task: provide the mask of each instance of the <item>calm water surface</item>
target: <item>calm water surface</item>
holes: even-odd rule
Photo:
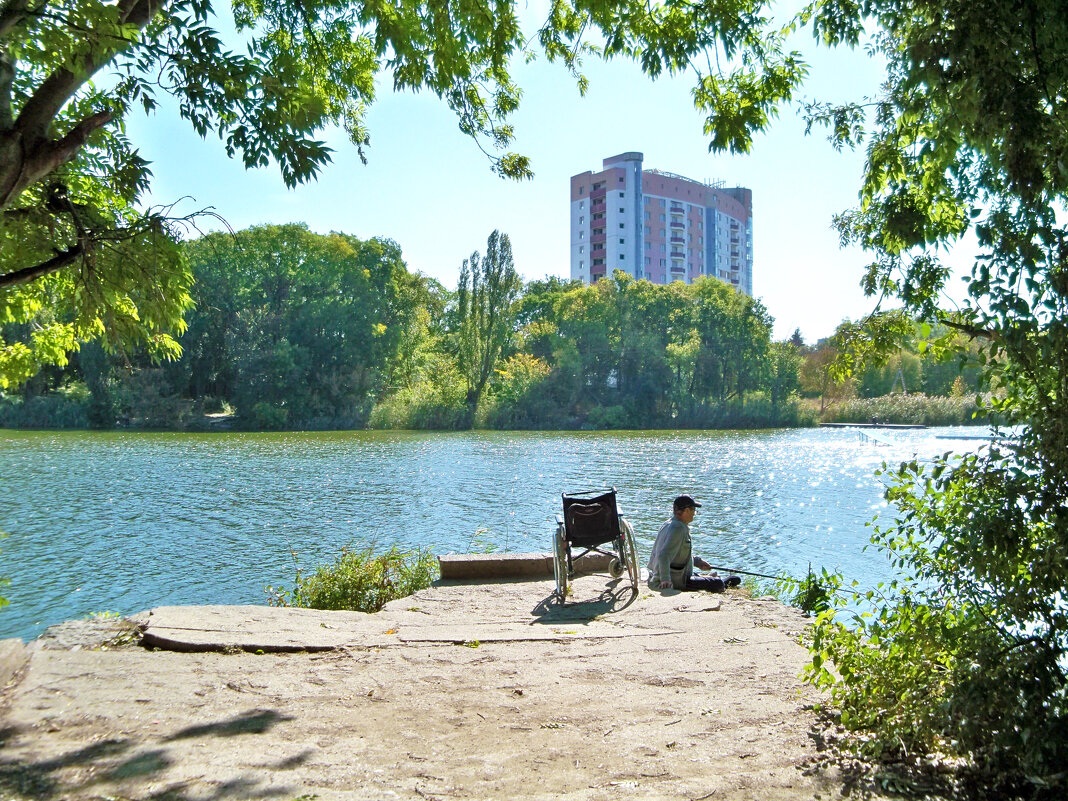
[[[10,606],[0,611],[0,637],[34,638],[46,625],[104,610],[130,613],[160,605],[263,603],[265,585],[292,586],[296,558],[306,568],[331,560],[342,546],[374,542],[380,545],[428,546],[438,553],[481,550],[548,551],[561,492],[615,485],[624,512],[635,526],[643,562],[674,495],[688,491],[704,502],[693,527],[695,551],[713,563],[762,572],[803,574],[809,565],[836,567],[867,585],[890,573],[884,557],[862,550],[870,535],[865,525],[883,505],[880,480],[873,474],[881,463],[976,447],[975,441],[937,439],[951,429],[882,433],[893,445],[876,444],[850,430],[794,430],[763,432],[508,432],[464,433],[359,432],[263,434],[180,434],[0,431],[0,530],[10,535],[0,543],[0,576],[7,577]]]

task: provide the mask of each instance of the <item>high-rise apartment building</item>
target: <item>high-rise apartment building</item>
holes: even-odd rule
[[[702,275],[713,276],[752,296],[752,191],[745,188],[725,188],[657,170],[642,170],[643,153],[627,152],[604,160],[601,173],[586,172],[571,177],[571,277],[591,283],[619,268],[633,277],[663,284],[678,280],[689,282]]]

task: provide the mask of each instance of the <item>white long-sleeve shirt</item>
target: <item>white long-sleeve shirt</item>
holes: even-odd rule
[[[675,589],[684,589],[687,581],[693,572],[692,544],[688,525],[673,515],[660,529],[656,537],[648,565],[649,575],[649,587],[659,588],[661,582],[669,579]]]

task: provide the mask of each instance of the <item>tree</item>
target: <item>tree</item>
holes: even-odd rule
[[[771,402],[778,405],[800,389],[800,373],[803,357],[791,339],[784,342],[772,342],[769,351],[769,391]]]
[[[502,1],[486,4],[404,1],[383,4],[344,0],[230,0],[235,35],[228,40],[216,31],[231,23],[207,0],[5,0],[0,4],[0,322],[34,323],[34,336],[0,344],[0,388],[21,382],[43,364],[61,364],[80,342],[99,337],[109,348],[143,342],[159,357],[172,357],[178,352],[170,333],[180,333],[191,281],[175,244],[185,220],[174,220],[169,209],[142,210],[139,202],[150,176],[147,165],[124,135],[124,121],[136,106],[152,112],[168,94],[197,133],[219,135],[228,154],[255,168],[276,161],[288,186],[313,178],[330,160],[330,150],[316,137],[326,125],[342,125],[361,155],[370,138],[364,121],[380,72],[389,69],[395,90],[432,91],[457,113],[461,130],[477,139],[501,175],[518,178],[532,175],[528,158],[506,150],[515,136],[510,121],[522,94],[510,75],[511,61],[540,55],[564,64],[584,91],[587,81],[579,72],[583,55],[636,59],[647,74],[694,70],[696,107],[709,115],[705,127],[715,147],[744,151],[805,74],[798,54],[784,52],[782,36],[757,35],[761,4],[755,0],[734,0],[714,6],[687,2],[657,5],[554,0],[541,23],[523,24],[518,3]],[[693,65],[720,61],[742,65],[726,73]]]
[[[475,250],[469,259],[465,259],[461,268],[456,299],[458,360],[467,382],[467,407],[472,417],[477,407],[483,391],[512,335],[515,318],[515,304],[522,288],[522,282],[515,270],[510,241],[507,235],[494,230],[488,238],[485,259]]]
[[[866,129],[865,104],[809,107],[816,120],[830,123],[838,145],[869,139],[860,206],[837,221],[844,238],[865,246],[874,257],[863,279],[869,294],[899,297],[908,312],[972,338],[988,382],[996,378],[1005,396],[992,407],[1017,427],[986,450],[925,465],[912,462],[901,465],[886,496],[897,507],[893,522],[881,522],[873,539],[903,571],[899,579],[873,596],[874,614],[847,627],[832,613],[819,619],[811,676],[830,687],[848,726],[868,730],[867,747],[876,753],[946,751],[965,756],[1014,794],[1063,797],[1068,759],[1068,377],[1068,233],[1062,217],[1068,193],[1068,22],[1060,0],[1023,0],[1019,3],[881,0],[861,5],[835,0],[814,7],[813,30],[832,44],[856,44],[865,29],[877,28],[876,46],[890,65],[870,133]],[[950,311],[938,306],[950,271],[940,261],[941,248],[973,228],[980,246],[962,306]],[[823,669],[833,660],[837,676]]]
[[[187,388],[194,399],[208,393],[231,401],[240,415],[257,427],[310,426],[315,427],[360,426],[387,385],[388,378],[427,295],[420,278],[407,272],[398,245],[386,239],[359,240],[342,234],[316,235],[300,224],[281,226],[260,226],[235,234],[212,234],[187,244],[188,258],[197,278],[197,307],[190,314],[190,327],[182,340]]]

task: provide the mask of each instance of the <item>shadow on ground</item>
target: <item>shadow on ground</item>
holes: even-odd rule
[[[149,777],[164,778],[163,773],[175,763],[167,748],[146,748],[127,738],[113,738],[70,751],[55,758],[38,761],[9,758],[0,750],[0,797],[49,801],[85,794],[111,796],[110,788],[101,785],[120,785],[126,780],[142,780]],[[218,722],[187,727],[163,739],[162,744],[197,737],[228,737],[265,733],[276,724],[293,718],[269,709],[260,709]],[[266,787],[260,779],[239,778],[215,786],[207,796],[201,783],[194,794],[199,801],[230,799],[265,799],[294,794],[292,787]],[[190,789],[179,784],[145,797],[159,801],[189,801]],[[310,757],[310,753],[289,757],[267,769],[284,770],[297,767]],[[15,729],[0,730],[0,749],[18,735]]]
[[[536,618],[535,623],[552,624],[564,622],[573,623],[587,623],[601,616],[621,612],[629,607],[638,598],[638,592],[620,579],[613,579],[600,595],[587,599],[576,600],[569,598],[566,603],[561,603],[554,593],[541,600],[532,610],[531,614]]]

